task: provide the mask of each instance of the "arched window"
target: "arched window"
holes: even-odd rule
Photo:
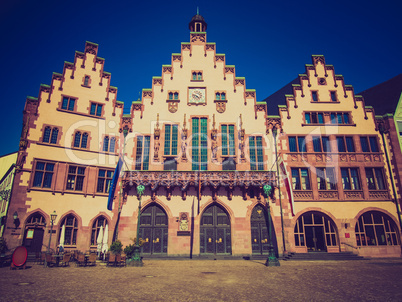
[[[225,100],[226,98],[225,93],[221,93],[221,100]]]
[[[50,142],[51,144],[55,144],[57,143],[58,133],[59,132],[58,127],[57,129],[56,127],[52,129],[51,139]]]
[[[357,246],[372,246],[387,245],[391,246],[395,245],[399,245],[399,237],[398,233],[397,228],[394,222],[389,216],[378,211],[370,211],[361,215],[358,220],[355,227]]]
[[[27,219],[27,224],[36,224],[41,225],[46,223],[46,221],[42,214],[41,214],[37,212],[33,214]]]
[[[104,139],[103,146],[103,151],[108,151],[109,147],[109,138],[107,135]]]
[[[111,137],[110,142],[110,146],[109,151],[111,152],[115,152],[115,147],[116,139],[115,137]]]
[[[51,127],[47,126],[46,125],[44,132],[42,141],[45,143],[49,143],[50,139],[51,131]]]
[[[97,239],[100,231],[101,225],[103,228],[103,233],[105,230],[105,228],[108,223],[106,218],[103,216],[99,216],[95,221],[92,226],[91,239],[91,245],[97,245]]]
[[[174,94],[174,100],[178,100],[178,94],[176,91]]]
[[[169,92],[169,100],[172,100],[173,98],[173,93],[171,92]]]
[[[73,146],[77,148],[87,148],[88,138],[88,133],[84,132],[86,133],[81,134],[79,131],[75,133],[74,138],[74,142]]]
[[[79,148],[81,143],[81,132],[76,132],[74,138],[74,147]]]
[[[202,80],[202,73],[200,72],[198,72],[197,77],[198,75],[197,80]]]
[[[64,224],[65,226],[65,231],[64,244],[67,245],[76,245],[77,243],[77,238],[78,224],[77,220],[75,216],[71,214],[67,215],[69,216],[66,216],[61,224],[61,228]]]
[[[192,74],[192,80],[197,80],[197,74],[198,73],[194,72]]]
[[[216,93],[216,100],[220,100],[220,93]]]
[[[81,148],[87,148],[88,134],[86,133],[84,133],[82,137],[81,146]]]

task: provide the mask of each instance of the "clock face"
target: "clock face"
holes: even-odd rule
[[[192,104],[205,104],[206,99],[205,98],[205,88],[189,88],[189,103]]]

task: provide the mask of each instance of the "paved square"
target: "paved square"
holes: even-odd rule
[[[99,264],[95,267],[76,267],[73,262],[68,268],[45,268],[39,265],[33,264],[26,270],[11,270],[7,267],[0,268],[0,301],[270,301],[402,301],[402,259],[373,259],[357,261],[281,261],[281,267],[264,267],[264,261],[234,260],[144,260],[144,267],[111,268]]]

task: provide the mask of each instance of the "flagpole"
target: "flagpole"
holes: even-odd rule
[[[271,131],[273,132],[275,149],[276,162],[277,174],[278,184],[279,202],[280,206],[281,224],[282,233],[283,249],[283,253],[286,253],[286,248],[284,232],[284,228],[283,213],[281,197],[280,182],[280,178],[279,167],[277,149],[277,141],[276,143],[277,129],[275,128]]]
[[[119,222],[122,208],[121,206],[121,202],[123,190],[123,179],[121,176],[120,181],[119,199],[118,208],[118,214],[116,223],[115,236],[114,241],[118,239],[119,226]],[[122,158],[124,163],[124,158],[126,142],[125,139],[128,133],[128,131],[129,130],[125,129],[123,131],[123,145]]]

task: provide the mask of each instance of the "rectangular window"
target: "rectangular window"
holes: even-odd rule
[[[377,137],[374,136],[368,137],[363,136],[359,138],[361,143],[362,152],[379,152],[379,150],[377,142]]]
[[[61,109],[70,111],[74,111],[75,104],[75,100],[74,98],[64,97],[63,96],[62,105]]]
[[[355,152],[355,149],[353,139],[352,137],[345,137],[341,136],[343,137],[338,137],[336,138],[337,142],[338,152]]]
[[[289,151],[292,152],[297,152],[297,148],[296,137],[289,137]]]
[[[344,137],[336,137],[337,144],[338,150],[338,152],[346,152],[345,142],[344,141]]]
[[[310,190],[310,185],[308,169],[306,168],[293,168],[291,169],[292,179],[293,189],[296,190]]]
[[[258,171],[264,170],[263,155],[262,137],[260,136],[250,136],[249,138],[250,158],[250,170],[260,170]]]
[[[384,182],[383,173],[381,168],[367,168],[365,169],[368,188],[370,190],[384,190],[385,188]]]
[[[329,139],[328,137],[323,137],[325,136],[321,137],[322,143],[323,152],[331,152],[330,144]]]
[[[360,190],[360,181],[359,177],[358,170],[357,168],[341,168],[341,173],[343,188],[345,190]]]
[[[39,161],[37,162],[36,163],[35,170],[34,174],[33,187],[47,188],[51,188],[53,174],[54,172],[54,163],[51,163]]]
[[[100,193],[109,193],[109,189],[112,179],[113,175],[113,171],[111,170],[109,170],[99,169],[98,175],[97,188],[97,192]]]
[[[311,124],[311,114],[309,113],[305,113],[305,123],[307,124]]]
[[[228,156],[235,155],[235,142],[234,125],[222,125],[221,128],[222,151],[222,156]]]
[[[336,183],[334,171],[334,168],[316,168],[317,179],[318,187],[319,190],[336,190]]]
[[[90,115],[92,115],[100,117],[102,114],[102,110],[103,106],[102,104],[92,103],[91,104],[90,111]]]
[[[352,137],[345,137],[346,145],[348,153],[349,152],[355,152],[355,149],[353,139]]]
[[[307,152],[306,149],[305,137],[303,136],[296,137],[290,136],[289,139],[289,151],[292,152]]]
[[[334,124],[340,124],[338,125],[345,124],[350,124],[351,122],[350,123],[349,113],[345,112],[340,112],[334,113],[334,112],[330,114],[331,118],[331,123]]]
[[[332,91],[330,92],[331,96],[331,101],[336,102],[337,101],[336,92],[334,91]]]
[[[305,137],[298,137],[298,144],[299,152],[307,152],[306,150]]]
[[[313,142],[314,152],[322,152],[321,140],[320,137],[316,136],[313,136],[312,139]]]
[[[318,118],[318,122],[319,124],[323,124],[324,122],[324,120],[323,113],[319,113],[317,114]]]
[[[85,167],[73,166],[69,166],[68,173],[66,189],[68,190],[81,191],[83,190],[83,186],[85,175]]]
[[[317,102],[318,100],[318,98],[317,91],[312,91],[312,98],[313,102]]]
[[[173,156],[177,155],[178,139],[178,125],[174,125],[166,124],[165,127],[164,149],[164,155],[173,155]]]
[[[198,170],[207,171],[207,156],[208,152],[207,139],[208,141],[207,132],[207,118],[193,118],[192,121],[192,170]]]
[[[136,155],[135,170],[148,170],[149,168],[149,162],[150,142],[150,136],[138,136],[137,138]]]

